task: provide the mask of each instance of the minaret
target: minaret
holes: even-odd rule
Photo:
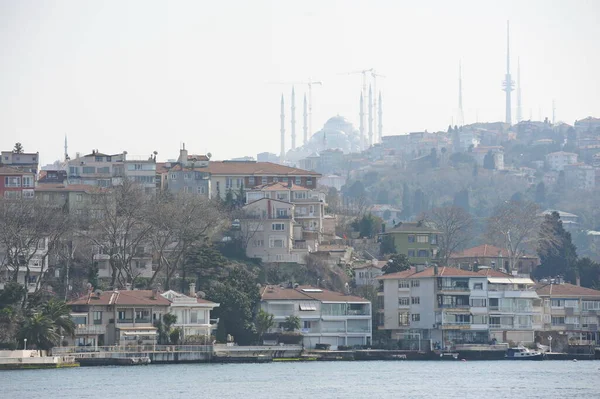
[[[552,124],[555,125],[556,123],[556,109],[555,100],[552,100]]]
[[[383,130],[382,119],[382,100],[381,91],[379,92],[378,107],[378,133],[379,141],[381,144],[382,140],[382,134]]]
[[[68,152],[67,135],[65,135],[64,146],[64,158],[65,162],[69,160]]]
[[[283,162],[285,158],[285,124],[284,97],[282,93],[281,98],[281,116],[280,114],[281,122],[281,129],[280,127],[281,139],[280,160],[280,162]]]
[[[305,146],[307,143],[307,134],[308,130],[307,121],[307,103],[306,94],[304,94],[303,113],[303,134],[304,138],[303,143]]]
[[[359,128],[360,136],[360,141],[361,149],[365,149],[366,147],[366,142],[364,120],[365,115],[364,110],[364,103],[363,94],[361,90],[360,103],[360,110],[359,114],[360,124]]]
[[[462,99],[462,68],[461,61],[459,61],[459,75],[458,86],[459,90],[458,97],[458,125],[463,127],[464,123],[464,117]]]
[[[514,83],[511,76],[510,71],[510,50],[509,43],[510,45],[509,38],[509,21],[507,21],[507,68],[505,77],[505,81],[503,83],[503,89],[506,93],[506,117],[505,121],[508,125],[512,124],[511,109],[511,92],[513,91]]]
[[[520,72],[520,60],[518,57],[517,74],[517,83],[516,87],[517,95],[517,100],[516,119],[517,123],[521,121],[522,119],[522,112],[521,93]]]
[[[291,102],[291,148],[293,151],[296,147],[296,139],[295,126],[296,122],[295,115],[295,92],[294,87],[292,87]]]
[[[373,99],[371,86],[369,86],[368,103],[368,130],[369,142],[369,146],[373,145]]]

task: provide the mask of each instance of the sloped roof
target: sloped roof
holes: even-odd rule
[[[360,297],[348,295],[320,288],[305,285],[294,288],[285,288],[275,285],[269,285],[262,288],[261,293],[261,300],[302,300],[307,301],[314,300],[324,302],[348,302],[369,303],[368,300]],[[305,290],[319,290],[322,292],[308,292]]]
[[[436,233],[440,233],[436,230],[428,226],[424,223],[414,222],[402,222],[393,228],[387,231],[386,233],[401,232],[411,233],[412,232],[418,233],[419,232]]]
[[[501,257],[508,258],[509,254],[506,249],[487,244],[482,245],[466,249],[461,252],[455,253],[450,256],[450,258],[473,258],[482,257],[480,258],[489,257]],[[534,255],[524,254],[518,258],[538,258]]]
[[[557,284],[546,284],[540,283],[536,288],[537,294],[541,296],[573,296],[600,297],[600,291],[575,285],[569,283]]]
[[[70,192],[89,192],[100,191],[100,188],[96,186],[81,184],[68,184],[68,185],[57,183],[38,183],[38,186],[34,188],[36,192],[61,192],[65,191]]]
[[[499,271],[494,269],[488,268],[490,269],[483,269],[478,271],[477,273],[484,276],[490,277],[509,278],[513,277],[512,275],[505,273]]]
[[[404,271],[383,275],[376,278],[377,280],[398,279],[402,279],[407,278],[412,275],[415,274],[416,270],[414,266],[409,269]]]
[[[207,168],[210,173],[216,175],[294,175],[321,176],[321,174],[311,171],[290,167],[269,162],[232,161],[210,161]]]
[[[299,191],[309,191],[309,189],[302,186],[297,185],[292,182],[287,183],[281,182],[273,182],[268,184],[260,185],[255,187],[250,191],[282,191],[286,190]]]
[[[116,290],[114,291],[104,291],[98,296],[93,292],[78,299],[68,302],[68,305],[135,305],[158,306],[169,306],[171,302],[162,296],[159,293],[153,296],[153,290]]]
[[[26,172],[12,167],[6,166],[0,166],[0,174],[3,175],[18,175],[29,174],[33,174],[33,172]]]
[[[434,275],[435,269],[434,267],[427,267],[424,271],[410,275],[408,278],[415,278],[438,277],[486,277],[474,272],[451,267],[442,267],[438,268],[438,275]]]

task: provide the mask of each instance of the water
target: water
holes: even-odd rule
[[[600,361],[554,361],[532,362],[505,361],[485,362],[448,362],[388,361],[356,362],[325,362],[218,365],[214,364],[160,365],[125,367],[102,367],[44,370],[0,371],[0,398],[63,398],[68,399],[95,398],[129,398],[158,399],[187,398],[262,398],[482,398],[486,399],[505,398],[600,398]]]

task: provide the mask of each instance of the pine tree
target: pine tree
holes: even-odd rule
[[[575,284],[577,275],[577,257],[576,248],[571,239],[571,234],[565,230],[557,212],[546,215],[540,227],[538,242],[538,252],[541,262],[540,266],[534,271],[534,275],[539,278],[548,277],[564,276],[565,280]]]

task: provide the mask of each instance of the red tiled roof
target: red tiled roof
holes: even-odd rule
[[[165,166],[168,164],[165,162],[157,162],[156,165],[156,173],[159,174],[165,173],[169,171],[170,169],[170,167]]]
[[[163,306],[170,306],[170,301],[162,296],[158,293],[154,298],[152,290],[121,290],[119,291],[106,291],[97,296],[93,292],[78,299],[68,302],[68,305],[145,305],[150,306],[154,305]]]
[[[393,273],[392,273],[377,277],[376,279],[380,280],[393,279],[402,279],[407,278],[412,275],[415,274],[416,270],[414,266],[409,269],[404,271]]]
[[[100,191],[100,188],[95,186],[82,184],[68,184],[68,185],[57,183],[39,183],[37,187],[35,187],[35,191],[46,192],[62,191],[81,192],[85,192]]]
[[[283,190],[302,191],[308,191],[310,190],[302,186],[297,185],[292,182],[291,183],[277,182],[270,183],[254,187],[251,191],[279,191]]]
[[[268,162],[229,161],[210,161],[208,167],[206,168],[211,174],[218,175],[294,175],[316,176],[320,177],[321,174],[311,171],[286,166]]]
[[[485,244],[479,246],[466,249],[464,251],[457,253],[451,255],[451,258],[461,258],[484,257],[497,257],[501,255],[503,257],[508,257],[509,255],[507,249],[497,247],[492,245]]]
[[[484,276],[491,277],[495,277],[508,278],[515,277],[509,274],[505,273],[504,273],[494,269],[488,268],[490,269],[483,269],[478,271],[477,273]]]
[[[261,293],[261,300],[302,300],[307,301],[314,300],[326,302],[350,302],[369,303],[368,300],[360,297],[348,295],[320,288],[309,286],[299,286],[296,288],[282,288],[276,285],[270,285],[263,287]],[[305,289],[312,290],[318,289],[322,292],[306,292]]]
[[[571,284],[567,283],[559,284],[545,284],[541,283],[536,289],[537,294],[541,296],[589,296],[600,297],[600,291]]]
[[[460,269],[451,267],[442,267],[438,268],[438,274],[436,275],[434,274],[435,268],[433,267],[428,267],[423,271],[409,276],[408,278],[414,278],[437,277],[482,277],[482,275],[475,272]]]

